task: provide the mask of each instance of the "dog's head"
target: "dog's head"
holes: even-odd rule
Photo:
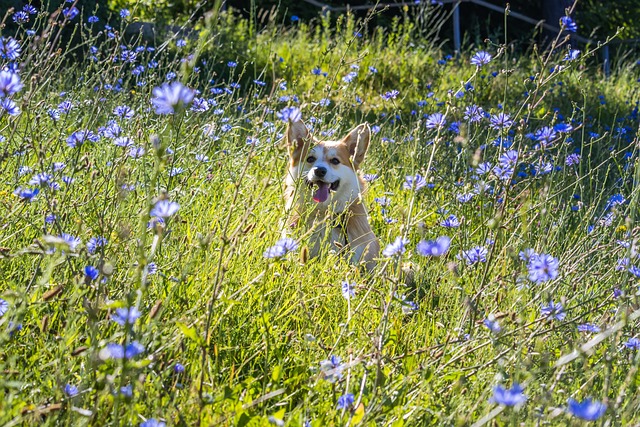
[[[305,185],[311,189],[310,196],[316,203],[326,206],[333,203],[337,205],[337,211],[341,211],[351,202],[357,199],[361,190],[361,184],[357,172],[368,148],[371,134],[369,126],[365,123],[358,126],[351,131],[342,140],[334,141],[321,141],[312,137],[305,124],[301,120],[289,123],[285,137],[289,148],[290,164],[289,170],[290,178],[295,181],[302,179]]]

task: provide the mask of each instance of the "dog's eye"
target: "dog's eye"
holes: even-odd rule
[[[336,165],[340,164],[340,162],[338,158],[332,158],[330,161],[331,164]]]
[[[312,163],[316,161],[316,158],[312,156],[310,156],[305,160],[309,163]]]

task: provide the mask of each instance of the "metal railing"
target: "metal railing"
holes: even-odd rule
[[[437,3],[442,5],[447,4],[452,4],[453,38],[454,49],[456,53],[460,53],[461,45],[460,6],[463,3],[471,3],[502,14],[506,12],[505,8],[500,6],[495,5],[484,0],[439,0]],[[305,2],[322,9],[323,12],[338,12],[372,10],[379,10],[389,8],[411,6],[418,6],[421,4],[414,2],[378,3],[370,5],[342,6],[332,6],[316,0],[302,0]],[[593,44],[602,47],[603,71],[606,77],[610,75],[610,53],[609,48],[610,44],[616,44],[637,43],[638,39],[624,40],[615,40],[605,43],[575,34],[570,34],[571,40],[584,44]],[[509,9],[508,16],[535,26],[538,26],[555,33],[559,33],[563,30],[559,27],[547,23],[543,20],[535,19]]]

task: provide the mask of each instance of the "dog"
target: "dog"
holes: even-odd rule
[[[380,249],[380,244],[370,225],[362,198],[366,185],[358,171],[368,149],[371,133],[368,123],[363,123],[352,130],[340,141],[325,141],[314,138],[302,120],[288,122],[285,138],[289,153],[289,167],[285,182],[286,209],[289,217],[288,227],[302,225],[311,232],[309,253],[311,257],[317,256],[321,249],[322,242],[328,239],[335,252],[351,251],[351,264],[363,263],[370,272],[375,265]]]

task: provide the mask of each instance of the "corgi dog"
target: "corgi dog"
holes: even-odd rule
[[[322,141],[313,137],[302,120],[293,121],[289,121],[285,137],[289,153],[289,168],[285,181],[286,208],[289,216],[288,227],[302,225],[311,232],[309,256],[317,256],[320,251],[322,242],[327,241],[336,252],[350,251],[352,264],[363,263],[369,271],[373,268],[380,249],[379,242],[370,226],[362,198],[365,188],[365,183],[358,171],[368,149],[371,133],[369,125],[365,123],[358,126],[348,133],[341,141]]]

